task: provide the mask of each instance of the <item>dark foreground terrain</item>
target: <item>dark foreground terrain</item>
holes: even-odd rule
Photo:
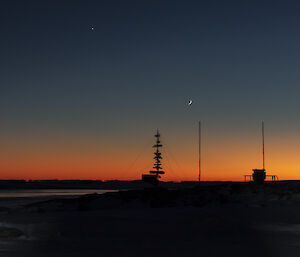
[[[238,183],[211,183],[192,188],[170,189],[162,188],[124,191],[100,195],[94,194],[68,199],[59,198],[42,201],[33,201],[15,206],[9,204],[9,199],[0,206],[0,256],[37,256],[41,257],[72,256],[130,257],[135,256],[201,256],[206,257],[231,256],[273,256],[296,257],[300,255],[300,182],[279,182],[262,185],[258,185]]]

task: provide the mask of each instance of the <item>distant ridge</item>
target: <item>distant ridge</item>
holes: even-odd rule
[[[0,190],[17,189],[136,189],[151,188],[151,185],[144,182],[140,180],[109,180],[105,181],[97,180],[27,180],[0,180]],[[171,181],[167,182],[161,181],[160,186],[168,188],[179,188],[194,187],[199,185],[198,181],[191,181],[173,182]],[[246,182],[219,181],[206,181],[200,183],[200,185],[223,184],[242,184]],[[300,180],[283,180],[276,183],[295,183],[300,182]]]

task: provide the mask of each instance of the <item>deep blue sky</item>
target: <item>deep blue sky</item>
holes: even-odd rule
[[[221,131],[253,131],[262,119],[275,131],[290,134],[300,129],[299,115],[300,103],[299,71],[300,67],[300,5],[298,1],[89,1],[0,1],[0,113],[2,138],[43,137],[55,138],[57,134],[85,138],[96,136],[120,144],[139,135],[150,135],[157,126],[175,137],[189,136],[192,132],[198,119],[204,120],[207,128],[214,133],[211,137],[220,137]],[[190,109],[186,106],[189,99],[194,101]]]

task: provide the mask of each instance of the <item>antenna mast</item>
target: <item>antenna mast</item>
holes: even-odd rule
[[[161,143],[160,138],[160,134],[157,128],[157,131],[155,135],[156,139],[156,143],[153,146],[154,149],[155,147],[154,157],[153,159],[155,160],[153,168],[155,170],[150,170],[149,173],[151,174],[142,174],[142,180],[146,182],[148,182],[154,185],[157,185],[159,181],[160,175],[161,174],[166,174],[164,173],[166,172],[162,171],[161,162],[162,157],[161,154],[160,149],[163,145]]]
[[[262,121],[262,138],[263,152],[263,168],[265,171],[265,151],[264,136],[264,121]]]
[[[199,147],[198,151],[199,150],[198,152],[199,156],[198,155],[199,159],[199,168],[198,166],[199,170],[198,181],[199,183],[201,179],[201,121],[199,121],[198,126],[199,124],[198,129],[199,143]]]
[[[162,159],[161,154],[159,148],[163,147],[162,146],[161,142],[160,141],[160,134],[158,130],[157,128],[157,132],[155,136],[156,138],[156,144],[152,146],[154,147],[152,148],[156,148],[156,151],[154,152],[155,158],[154,156],[155,162],[153,168],[157,171],[150,172],[155,174],[158,176],[159,176],[161,167],[161,163],[160,159]]]

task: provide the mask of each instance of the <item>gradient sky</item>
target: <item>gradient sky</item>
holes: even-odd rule
[[[268,174],[276,174],[282,179],[300,179],[300,119],[299,115],[300,77],[300,5],[299,1],[147,1],[87,1],[24,1],[2,0],[0,7],[0,179],[7,179],[137,179],[152,167],[152,148],[156,128],[160,129],[165,147],[163,163],[166,173],[163,180],[197,180],[197,123],[200,118],[203,122],[203,180],[242,180],[244,174],[250,174],[252,169],[262,167],[260,127],[261,120],[265,120],[266,142],[266,166]],[[191,107],[186,106],[189,99],[194,100]]]

